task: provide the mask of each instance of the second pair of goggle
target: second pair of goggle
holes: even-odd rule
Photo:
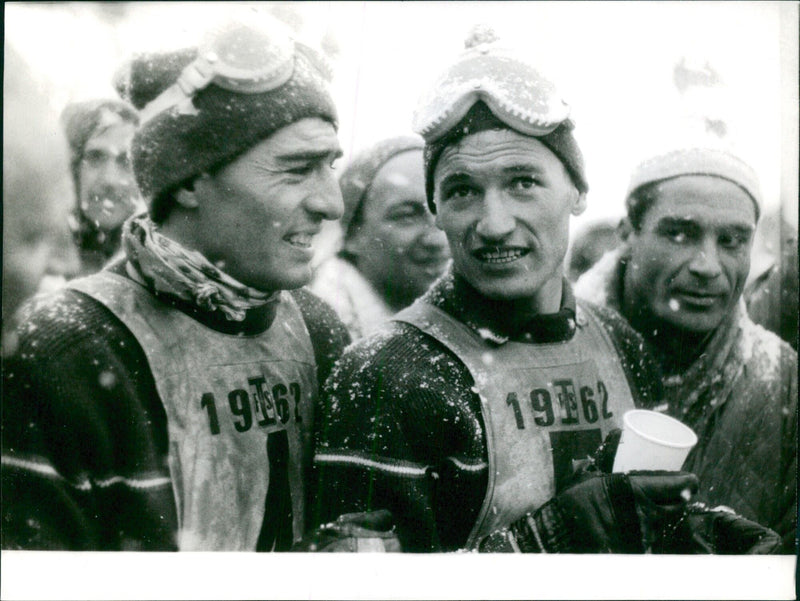
[[[494,115],[519,132],[533,136],[542,136],[551,132],[569,117],[570,108],[559,96],[554,85],[529,64],[518,51],[503,47],[491,29],[474,33],[466,42],[467,49],[452,66],[445,71],[419,102],[414,114],[413,129],[429,142],[436,141],[458,124],[475,102],[481,100],[487,104]]]

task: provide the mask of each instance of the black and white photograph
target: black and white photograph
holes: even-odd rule
[[[368,1],[340,2],[9,2],[4,4],[2,359],[1,598],[6,599],[795,599],[797,594],[798,268],[798,4],[793,2]]]

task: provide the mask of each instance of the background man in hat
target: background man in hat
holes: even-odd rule
[[[688,148],[657,156],[642,163],[633,173],[627,197],[626,245],[607,255],[577,283],[576,294],[618,310],[652,344],[664,372],[666,411],[691,427],[700,438],[683,467],[699,476],[701,485],[698,501],[729,506],[745,517],[772,528],[783,537],[783,552],[795,553],[796,528],[797,355],[789,345],[748,318],[741,296],[750,269],[750,251],[760,211],[759,183],[752,169],[737,157],[718,149]]]
[[[125,257],[97,274],[70,282],[65,290],[29,303],[18,331],[18,353],[5,364],[3,425],[3,548],[287,550],[304,530],[305,469],[310,465],[310,430],[317,382],[323,380],[348,337],[332,310],[311,294],[297,289],[311,280],[312,241],[323,223],[342,214],[341,197],[331,165],[341,152],[336,134],[336,113],[318,57],[272,25],[247,22],[222,28],[199,49],[136,57],[119,85],[142,114],[142,124],[132,141],[135,179],[148,202],[149,214],[128,221],[123,236]],[[245,62],[253,77],[227,67]]]
[[[315,462],[320,474],[317,504],[322,522],[355,512],[323,527],[311,546],[339,549],[390,548],[385,534],[360,536],[387,527],[385,509],[394,516],[398,541],[405,551],[438,551],[477,547],[486,536],[519,520],[535,520],[541,551],[642,551],[642,531],[650,526],[637,518],[636,504],[681,506],[697,483],[690,473],[593,476],[572,487],[573,463],[592,454],[609,431],[620,426],[624,410],[658,401],[656,374],[651,371],[637,335],[613,312],[576,303],[563,272],[570,216],[583,212],[587,187],[581,154],[573,136],[567,108],[538,72],[490,39],[476,37],[461,58],[448,70],[422,102],[416,116],[416,129],[424,136],[427,200],[448,240],[453,259],[452,269],[423,296],[378,332],[347,349],[325,386]]]
[[[322,264],[310,288],[332,306],[348,328],[352,338],[358,339],[418,298],[445,269],[449,254],[445,237],[434,225],[432,216],[426,208],[423,159],[423,141],[410,135],[382,140],[354,157],[339,179],[345,207],[341,227],[343,234],[343,248],[339,254]]]
[[[75,190],[75,205],[69,223],[81,262],[79,275],[87,275],[99,270],[120,248],[123,222],[142,206],[130,161],[130,146],[139,118],[132,106],[118,100],[108,99],[68,104],[62,113],[61,121],[69,146],[71,174]]]

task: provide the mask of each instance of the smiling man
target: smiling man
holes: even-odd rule
[[[423,141],[417,137],[402,136],[383,140],[361,152],[351,160],[339,179],[346,210],[341,222],[344,240],[341,252],[321,265],[311,289],[332,305],[348,328],[353,339],[361,338],[422,295],[446,267],[450,256],[445,237],[434,225],[433,217],[427,209],[424,184]]]
[[[69,144],[71,173],[75,190],[76,201],[69,223],[80,257],[80,275],[87,275],[98,270],[120,249],[122,223],[142,206],[130,161],[130,146],[139,118],[132,106],[118,100],[106,99],[68,104],[62,113],[61,122]]]
[[[759,185],[754,170],[735,156],[717,149],[687,148],[654,157],[641,164],[633,173],[627,198],[626,245],[604,258],[576,284],[576,294],[617,309],[653,345],[663,370],[667,405],[664,409],[693,428],[700,438],[683,467],[699,475],[701,486],[698,498],[709,503],[729,505],[746,517],[768,526],[783,536],[783,553],[795,553],[796,518],[797,356],[788,344],[749,320],[741,296],[750,268],[750,252],[760,209]]]
[[[311,280],[312,243],[324,220],[339,219],[344,208],[331,164],[341,153],[336,133],[336,113],[319,56],[290,38],[276,23],[261,23],[255,18],[223,25],[196,49],[136,57],[123,73],[118,86],[141,112],[143,122],[132,142],[135,178],[148,202],[148,214],[128,221],[123,234],[124,257],[97,274],[70,282],[63,291],[31,301],[17,332],[17,353],[4,364],[3,429],[3,548],[118,550],[286,550],[302,535],[314,404],[318,387],[348,339],[345,329],[328,306],[301,288]]]
[[[642,340],[614,312],[576,303],[563,271],[570,217],[584,211],[587,186],[581,153],[573,136],[567,108],[548,81],[519,56],[506,50],[492,37],[477,36],[422,101],[416,115],[416,128],[424,137],[426,197],[438,227],[445,233],[452,255],[452,269],[422,297],[383,328],[347,349],[325,386],[315,461],[320,474],[316,501],[322,524],[349,513],[322,528],[316,545],[334,549],[393,548],[383,527],[392,514],[400,547],[406,551],[445,551],[481,548],[486,537],[513,524],[536,523],[536,536],[526,537],[525,551],[642,551],[647,521],[637,504],[681,506],[696,484],[692,474],[595,475],[576,487],[570,486],[576,464],[593,454],[627,409],[658,402],[658,376],[641,350]]]

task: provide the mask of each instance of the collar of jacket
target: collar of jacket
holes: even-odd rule
[[[563,342],[569,340],[574,336],[576,328],[576,303],[570,284],[564,278],[560,311],[549,314],[523,313],[507,301],[496,300],[487,298],[470,285],[464,278],[454,273],[451,267],[431,288],[421,299],[445,311],[474,330],[479,336],[491,344],[498,345],[511,341],[534,344]]]

